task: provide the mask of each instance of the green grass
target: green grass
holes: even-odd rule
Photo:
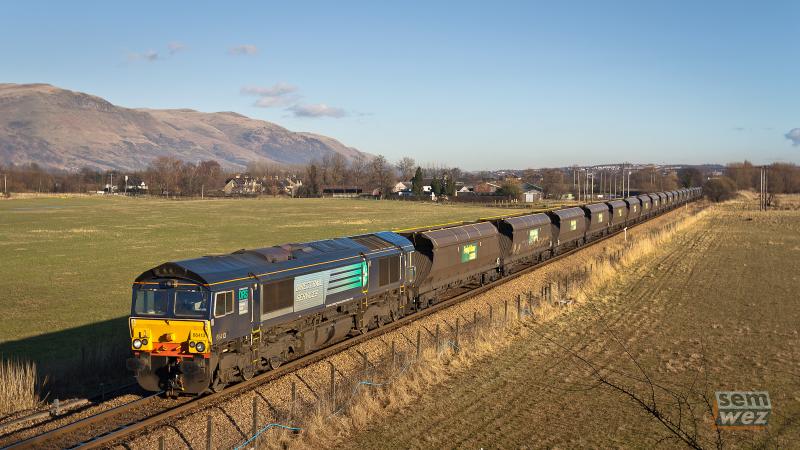
[[[180,201],[153,199],[87,197],[83,198],[49,198],[0,201],[0,307],[0,354],[42,361],[77,356],[70,349],[80,348],[83,353],[95,346],[103,346],[128,332],[123,316],[128,315],[131,283],[141,272],[167,261],[284,243],[305,241],[374,231],[473,219],[510,211],[482,207],[441,205],[402,202],[331,199],[263,199]]]

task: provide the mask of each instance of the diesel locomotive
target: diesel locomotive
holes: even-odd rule
[[[613,232],[662,213],[701,196],[700,188],[690,188],[538,213],[486,219],[431,228],[381,232],[303,243],[296,243],[164,263],[139,275],[133,284],[131,314],[129,320],[132,355],[126,363],[144,390],[165,391],[168,395],[195,394],[223,389],[228,384],[243,380],[314,351],[424,309],[462,290],[489,283]]]

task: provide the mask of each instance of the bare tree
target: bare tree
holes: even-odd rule
[[[414,159],[410,157],[402,157],[395,165],[400,176],[402,181],[406,181],[411,180],[415,174],[416,167],[416,163]]]
[[[370,162],[371,179],[372,183],[380,189],[381,197],[384,198],[390,194],[394,177],[393,170],[383,155],[379,155]]]

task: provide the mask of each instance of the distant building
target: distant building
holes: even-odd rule
[[[523,191],[521,195],[521,200],[527,203],[530,203],[540,201],[543,197],[543,190],[541,187],[528,183],[524,183],[522,186]]]
[[[222,189],[225,195],[256,195],[263,192],[263,185],[261,181],[247,174],[240,174],[235,175],[234,177],[227,180],[225,185]]]
[[[392,188],[392,193],[402,196],[407,195],[411,195],[412,189],[412,182],[408,181],[409,182],[397,182]]]
[[[355,198],[359,197],[362,193],[362,189],[360,187],[350,186],[322,186],[322,197],[333,198]]]
[[[146,183],[142,180],[136,179],[127,179],[125,187],[123,191],[129,195],[135,195],[146,194],[148,191],[148,187]]]
[[[489,182],[482,182],[477,184],[476,184],[474,188],[474,192],[480,194],[493,194],[501,187],[498,184]]]

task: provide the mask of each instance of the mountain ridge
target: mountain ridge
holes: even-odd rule
[[[213,159],[229,169],[244,169],[250,161],[286,165],[302,164],[338,153],[348,160],[361,156],[367,158],[373,157],[330,137],[308,132],[294,132],[274,123],[252,118],[230,111],[208,113],[186,108],[167,109],[129,108],[118,106],[98,96],[60,88],[46,83],[16,84],[0,82],[0,164],[20,165],[34,163],[46,168],[72,170],[88,167],[104,170],[142,170],[156,157],[169,156],[192,162]]]

